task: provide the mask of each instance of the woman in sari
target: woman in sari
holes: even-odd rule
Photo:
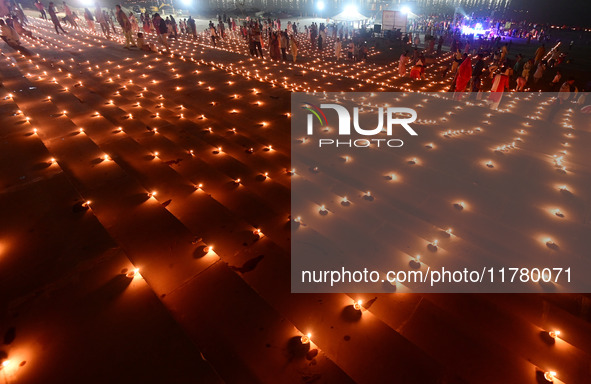
[[[462,61],[462,55],[459,49],[457,49],[452,59],[451,74],[455,74],[457,69],[459,65]]]
[[[296,62],[298,51],[299,45],[297,41],[295,36],[292,36],[292,37],[289,41],[291,53],[293,60],[294,64]]]
[[[151,20],[147,13],[144,15],[143,22],[143,28],[145,32],[146,35],[150,33],[152,29]]]
[[[464,92],[471,78],[472,72],[472,66],[470,57],[467,56],[467,54],[464,54],[464,59],[460,65],[457,72],[457,76],[455,90],[457,92]]]
[[[271,38],[269,46],[270,51],[270,55],[273,60],[278,60],[280,59],[280,55],[279,40],[277,34],[277,32],[274,32],[271,34]]]
[[[491,89],[491,93],[489,99],[491,102],[491,109],[497,109],[501,101],[504,91],[509,88],[509,80],[512,72],[511,68],[503,67],[502,71],[494,77],[493,84]]]

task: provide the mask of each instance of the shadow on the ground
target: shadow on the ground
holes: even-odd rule
[[[50,162],[40,162],[42,163],[38,163],[32,166],[31,169],[35,171],[43,170],[51,166],[52,163]]]
[[[118,274],[96,290],[83,297],[79,306],[80,316],[86,316],[101,312],[102,310],[121,295],[130,284],[133,279],[123,274]]]
[[[310,350],[310,343],[302,344],[301,339],[298,335],[289,339],[287,345],[287,349],[289,360],[298,359],[304,358]]]
[[[243,265],[239,267],[231,266],[229,267],[233,270],[243,274],[254,270],[260,261],[262,261],[264,257],[264,255],[260,255],[246,261]]]
[[[345,307],[344,307],[342,312],[341,313],[341,318],[346,321],[349,322],[356,322],[360,320],[362,315],[361,310],[356,310],[353,305],[349,305]]]
[[[543,342],[548,345],[555,345],[556,342],[554,338],[550,336],[548,332],[544,331],[540,331],[539,334],[540,337]]]

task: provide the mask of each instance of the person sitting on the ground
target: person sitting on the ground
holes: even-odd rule
[[[419,65],[416,65],[411,68],[410,75],[411,79],[416,80],[417,80],[421,79],[424,72],[424,70],[423,66]]]
[[[419,57],[416,63],[412,68],[410,72],[410,75],[411,79],[416,80],[422,79],[424,78],[425,68],[425,59],[423,56]]]
[[[151,51],[153,50],[149,43],[147,44],[144,38],[143,33],[137,33],[137,46],[142,50],[147,51]]]

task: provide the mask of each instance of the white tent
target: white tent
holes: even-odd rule
[[[363,21],[369,19],[369,18],[361,14],[356,10],[346,10],[332,17],[333,20],[338,21]]]

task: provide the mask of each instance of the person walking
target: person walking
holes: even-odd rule
[[[170,50],[169,45],[167,39],[167,32],[168,34],[167,26],[165,20],[161,18],[161,16],[157,13],[155,13],[153,17],[153,23],[155,31],[158,37],[158,40],[165,48],[168,52]]]
[[[141,17],[142,27],[145,34],[149,34],[150,32],[150,19],[148,15],[141,14]]]
[[[336,40],[334,44],[335,57],[337,61],[341,58],[342,52],[342,44],[340,38],[336,38]]]
[[[44,5],[38,0],[36,0],[34,4],[37,9],[39,10],[41,18],[42,18],[45,20],[47,20],[47,16],[46,14]]]
[[[24,12],[20,3],[15,2],[13,10],[14,14],[18,19],[21,24],[21,25],[25,25],[29,22],[27,17],[24,13]]]
[[[269,47],[269,54],[272,60],[279,60],[280,58],[279,40],[276,32],[272,32],[270,36]]]
[[[139,28],[138,21],[133,12],[129,12],[128,18],[130,22],[132,31],[135,33],[137,33],[139,32]]]
[[[491,109],[497,109],[501,101],[504,91],[509,88],[509,81],[511,74],[511,68],[505,67],[501,68],[501,72],[494,77],[490,95],[489,99],[491,103]]]
[[[210,35],[211,40],[214,47],[216,46],[217,32],[215,27],[213,23],[210,21],[209,29]]]
[[[99,24],[103,33],[106,37],[108,39],[110,39],[109,26],[107,21],[107,17],[102,10],[99,3],[97,1],[96,3],[95,12],[94,17],[95,15],[95,19]]]
[[[484,72],[485,68],[485,63],[483,59],[483,54],[479,53],[477,56],[477,59],[472,70],[472,92],[479,92],[481,88],[481,78]]]
[[[66,15],[66,19],[74,28],[79,29],[79,28],[75,20],[72,12],[68,5],[67,5],[65,1],[64,0],[63,5],[64,11]]]
[[[121,27],[125,36],[126,42],[124,48],[129,49],[136,46],[133,40],[132,33],[132,26],[127,16],[118,3],[116,6],[116,16],[117,20]]]
[[[283,61],[287,61],[287,56],[286,52],[289,45],[288,41],[287,32],[280,32],[279,42],[280,44],[281,53],[282,59]]]
[[[93,32],[96,32],[94,20],[93,16],[91,12],[88,8],[84,8],[84,16],[87,23],[88,28]]]
[[[291,53],[293,60],[294,64],[296,61],[298,52],[299,44],[297,41],[295,36],[292,36],[289,40]]]
[[[59,34],[59,30],[60,30],[65,34],[67,33],[63,28],[57,16],[55,11],[55,7],[53,2],[50,2],[48,6],[48,12],[50,16],[51,20],[54,25],[57,34]]]
[[[224,39],[225,37],[225,27],[223,22],[218,22],[217,31],[218,33],[218,37],[219,35],[221,39]]]
[[[170,24],[171,30],[176,40],[178,37],[178,25],[173,15],[170,15]]]
[[[190,15],[188,21],[187,19],[187,24],[189,27],[190,28],[193,39],[195,39],[197,38],[196,25],[195,21]]]
[[[473,70],[472,72],[471,58],[466,54],[463,55],[463,60],[459,67],[457,71],[455,85],[455,92],[463,92],[465,91],[472,76]]]
[[[105,20],[107,20],[107,24],[111,26],[111,29],[114,35],[118,34],[117,33],[117,32],[114,25],[113,19],[116,18],[115,14],[112,9],[110,12],[110,14],[105,10],[103,10],[103,15],[104,13]]]
[[[255,55],[256,56],[260,55],[261,60],[263,58],[262,45],[261,43],[262,37],[258,23],[255,23],[251,30],[252,32],[253,44]]]

